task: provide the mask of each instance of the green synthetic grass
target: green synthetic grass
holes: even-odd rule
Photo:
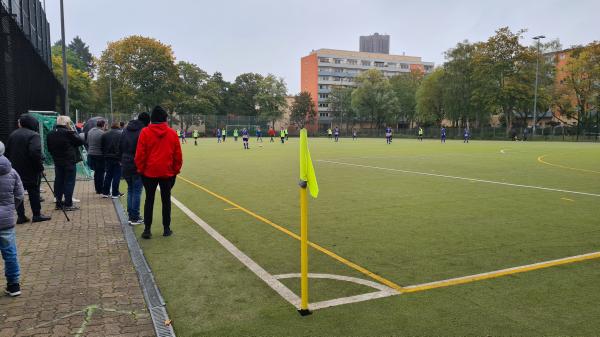
[[[321,191],[318,199],[310,199],[310,240],[401,286],[407,286],[523,265],[580,254],[600,251],[599,197],[500,185],[327,163],[322,160],[600,194],[600,144],[578,143],[470,142],[448,141],[445,145],[435,141],[396,140],[389,146],[381,139],[342,139],[338,144],[323,138],[308,140]],[[140,240],[163,295],[178,336],[247,335],[283,336],[382,335],[597,335],[600,327],[599,259],[466,284],[318,310],[305,318],[173,205],[173,237],[162,238],[158,199],[152,240]],[[182,176],[294,232],[299,233],[297,138],[285,144],[264,142],[261,147],[252,141],[250,150],[244,152],[241,141],[218,144],[213,138],[185,144]],[[179,179],[172,194],[272,275],[299,272],[299,241],[240,211],[224,211],[232,206]],[[311,280],[311,302],[320,301],[375,291],[361,285],[330,280]],[[310,248],[310,272],[370,278]],[[298,294],[298,278],[281,281]],[[550,163],[589,171],[579,171],[539,163],[538,156]]]

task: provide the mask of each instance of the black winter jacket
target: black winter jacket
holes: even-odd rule
[[[122,131],[118,128],[114,129],[112,127],[109,131],[104,133],[101,137],[101,146],[103,155],[105,159],[109,159],[120,160],[120,153],[119,144]]]
[[[55,165],[60,165],[62,166],[75,164],[81,160],[79,153],[79,147],[85,143],[76,133],[65,126],[57,125],[55,129],[48,134],[47,139],[48,150],[53,158]]]
[[[122,132],[120,140],[120,152],[121,156],[120,158],[122,169],[122,177],[127,178],[137,174],[137,168],[134,161],[139,136],[143,127],[145,126],[144,123],[138,120],[131,120],[128,124],[125,130]]]
[[[21,115],[19,119],[21,127],[12,132],[9,137],[6,144],[6,151],[5,155],[9,160],[14,168],[20,176],[24,187],[34,187],[38,185],[41,173],[44,169],[40,135],[36,132],[40,129],[38,122],[34,117],[27,115]]]

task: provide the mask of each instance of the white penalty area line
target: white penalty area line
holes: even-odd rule
[[[172,196],[171,201],[182,211],[243,264],[288,302],[297,309],[300,309],[301,299],[287,287],[278,280],[280,279],[293,278],[300,277],[300,274],[286,274],[275,276],[268,272],[219,233],[199,217],[182,203]],[[309,274],[309,278],[314,279],[331,279],[341,281],[351,282],[367,286],[378,290],[379,291],[364,294],[312,303],[309,304],[309,309],[314,310],[386,297],[387,297],[401,294],[394,289],[379,283],[367,280],[346,276],[327,274]]]
[[[388,171],[396,172],[419,175],[445,178],[450,179],[461,180],[484,183],[507,186],[541,190],[548,191],[590,196],[595,197],[600,197],[600,194],[567,190],[537,186],[510,183],[502,182],[480,179],[438,174],[415,171],[398,169],[366,165],[348,163],[326,160],[315,160],[318,162],[357,167]]]

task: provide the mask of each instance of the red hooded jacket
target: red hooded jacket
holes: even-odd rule
[[[176,132],[168,127],[167,123],[159,123],[157,124],[151,124],[147,127],[143,128],[140,134],[136,149],[135,162],[138,172],[143,176],[153,178],[165,178],[175,176],[179,174],[182,166],[182,156],[181,147]]]

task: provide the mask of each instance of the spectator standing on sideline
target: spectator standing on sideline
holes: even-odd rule
[[[143,186],[141,178],[137,171],[135,163],[135,157],[138,140],[142,129],[150,124],[150,116],[147,112],[143,112],[138,115],[137,119],[129,122],[126,128],[122,133],[120,139],[120,159],[122,170],[122,174],[127,184],[127,211],[130,225],[137,225],[144,222],[140,215],[140,203],[142,190]]]
[[[18,124],[19,128],[11,133],[6,144],[6,158],[11,162],[12,166],[19,175],[23,185],[29,196],[29,201],[32,211],[32,221],[37,222],[46,221],[52,218],[41,214],[41,206],[40,191],[41,175],[44,169],[40,135],[38,134],[39,124],[37,120],[32,116],[28,114],[24,114],[19,117]],[[17,207],[17,225],[31,221],[26,217],[24,203],[20,203]]]
[[[120,139],[122,131],[120,128],[119,123],[113,122],[110,130],[102,135],[101,140],[101,146],[105,164],[105,175],[102,190],[102,197],[107,198],[111,197],[111,189],[112,191],[112,198],[114,199],[118,198],[122,195],[119,191],[119,186],[121,175],[120,152]]]
[[[171,219],[171,190],[182,167],[182,159],[181,146],[176,134],[167,124],[167,113],[161,106],[156,106],[151,113],[151,124],[142,130],[139,137],[135,158],[135,164],[141,176],[146,194],[144,209],[144,218],[145,228],[141,238],[151,239],[151,227],[153,219],[153,207],[157,186],[160,186],[160,190],[162,206],[163,236],[169,236],[173,233],[170,227]]]
[[[5,293],[12,297],[18,296],[21,294],[19,281],[20,271],[17,254],[15,224],[15,207],[23,202],[24,194],[22,183],[18,173],[13,169],[9,160],[3,156],[5,149],[4,143],[0,142],[0,250],[4,263],[4,268],[7,285],[5,289]]]
[[[91,169],[94,170],[94,185],[96,194],[102,194],[102,191],[105,173],[105,164],[103,154],[102,155],[101,137],[105,132],[105,128],[106,120],[101,119],[96,122],[96,127],[92,128],[88,133],[87,139],[88,147],[88,164]]]
[[[76,133],[72,127],[72,122],[68,116],[58,116],[55,129],[48,134],[47,139],[48,150],[53,158],[55,166],[55,175],[54,190],[56,201],[56,209],[63,209],[67,211],[73,211],[80,208],[73,205],[72,195],[75,187],[76,173],[76,163],[81,160],[78,148],[85,143]]]

